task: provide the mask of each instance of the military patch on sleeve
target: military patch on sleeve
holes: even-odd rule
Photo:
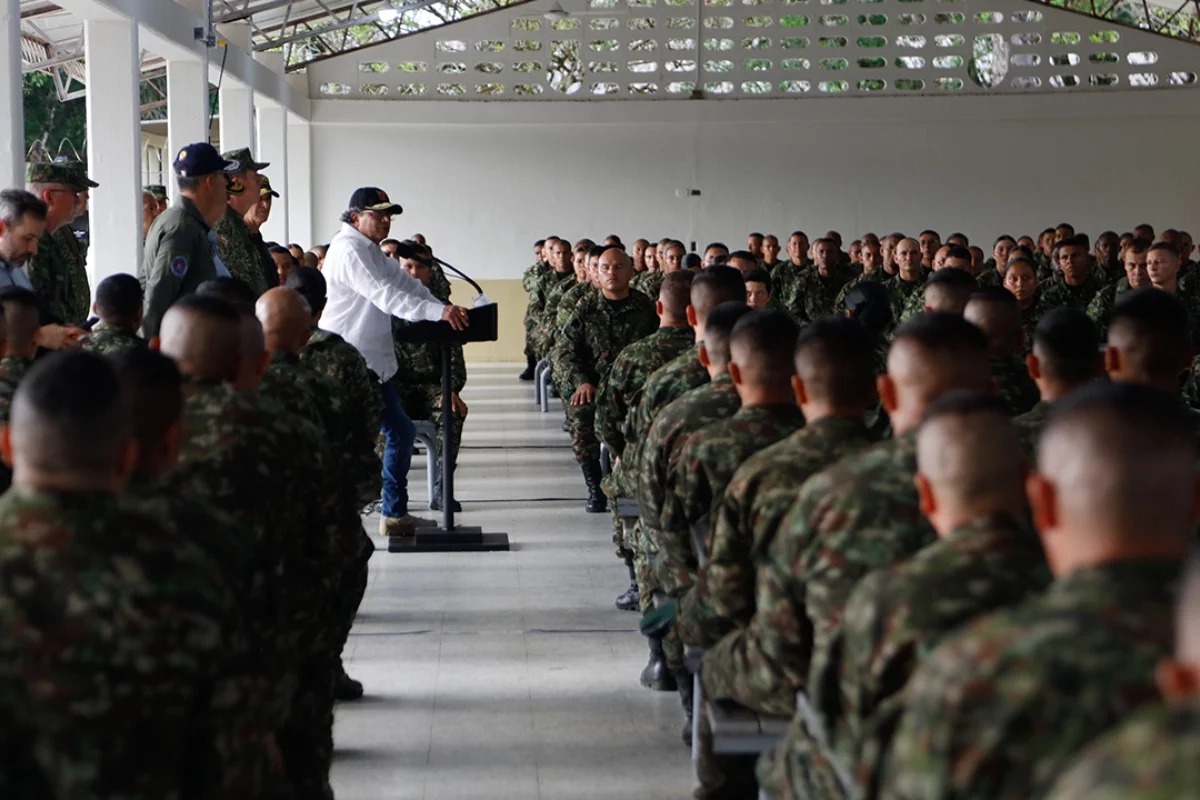
[[[189,266],[187,258],[183,256],[175,256],[170,263],[170,271],[172,275],[178,278],[182,278],[186,275]]]

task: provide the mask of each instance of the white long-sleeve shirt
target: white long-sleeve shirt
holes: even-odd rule
[[[413,321],[441,321],[445,305],[434,297],[424,285],[412,277],[372,241],[349,224],[344,224],[329,245],[322,271],[327,283],[327,304],[321,319],[321,327],[339,335],[359,350],[370,368],[385,382],[399,370],[393,344],[391,316]]]

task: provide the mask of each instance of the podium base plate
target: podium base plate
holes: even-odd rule
[[[485,533],[479,526],[457,526],[451,531],[447,531],[443,528],[422,528],[413,536],[390,536],[388,543],[388,553],[470,552],[510,551],[510,544],[506,533]]]

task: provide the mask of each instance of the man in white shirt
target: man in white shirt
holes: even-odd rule
[[[380,535],[413,535],[417,527],[434,527],[437,523],[408,514],[407,476],[416,432],[395,391],[387,382],[397,370],[391,327],[391,316],[413,321],[445,321],[458,331],[467,326],[466,309],[442,303],[382,251],[378,245],[389,236],[392,216],[402,213],[401,205],[392,203],[385,192],[371,186],[354,191],[348,209],[342,216],[343,225],[329,245],[322,271],[328,285],[328,299],[321,326],[339,335],[357,348],[380,381],[384,405],[381,428],[384,438],[382,517],[380,524]]]

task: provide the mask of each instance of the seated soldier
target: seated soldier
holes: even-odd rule
[[[1094,257],[1097,268],[1105,275],[1110,283],[1118,278],[1124,271],[1121,255],[1120,238],[1116,232],[1109,230],[1102,233],[1097,239],[1094,249]]]
[[[763,238],[762,252],[759,266],[771,273],[782,263],[779,259],[779,255],[781,251],[780,243],[778,237],[772,234],[768,234]]]
[[[972,293],[963,316],[982,330],[988,338],[990,370],[1001,396],[1008,405],[1013,417],[1028,412],[1037,404],[1039,398],[1037,386],[1031,378],[1023,357],[1025,350],[1018,301],[1011,293],[1001,287],[989,287]]]
[[[629,287],[633,272],[628,256],[616,246],[603,249],[597,267],[601,290],[583,299],[565,324],[551,356],[556,382],[565,389],[564,400],[568,397],[567,418],[572,440],[575,459],[581,466],[588,492],[587,512],[592,513],[607,512],[607,500],[601,488],[600,444],[595,432],[595,402],[597,389],[623,348],[653,333],[657,324],[654,301]]]
[[[1051,282],[1042,292],[1042,304],[1046,309],[1070,305],[1086,309],[1104,284],[1093,268],[1091,255],[1087,246],[1079,238],[1070,237],[1057,242],[1059,277]]]
[[[1115,307],[1104,354],[1104,367],[1111,381],[1143,384],[1176,396],[1180,396],[1180,376],[1187,369],[1190,353],[1186,310],[1177,296],[1151,288],[1126,293]]]
[[[892,296],[893,319],[898,320],[905,309],[906,304],[913,295],[922,292],[925,280],[925,274],[921,266],[921,252],[919,242],[909,237],[901,240],[895,249],[895,259],[897,267],[897,273],[882,283]]]
[[[758,268],[758,260],[756,256],[749,251],[738,250],[731,253],[728,259],[728,265],[737,269],[741,272],[744,278],[751,272]]]
[[[1041,316],[1048,310],[1042,303],[1037,272],[1034,263],[1023,255],[1018,255],[1019,250],[1014,253],[1005,269],[1004,288],[1016,297],[1021,314],[1021,323],[1027,353],[1032,343],[1033,333]]]
[[[1155,288],[1179,297],[1186,311],[1190,338],[1193,348],[1200,346],[1200,296],[1192,285],[1179,283],[1179,272],[1182,262],[1179,250],[1173,245],[1163,242],[1159,242],[1151,246],[1147,254],[1146,269],[1151,285]]]
[[[860,259],[861,255],[862,239],[852,240],[848,253],[849,262],[852,268],[858,271],[861,265]]]
[[[631,254],[631,260],[636,274],[645,271],[644,255],[646,250],[649,245],[649,241],[643,238],[639,238],[634,242]]]
[[[0,423],[7,423],[10,416],[13,399],[20,383],[32,364],[38,350],[36,341],[40,315],[38,299],[32,291],[14,287],[0,290],[0,306],[2,310],[5,330],[4,341],[4,356],[0,361]]]
[[[1171,620],[1180,568],[1194,530],[1196,498],[1194,421],[1175,397],[1142,385],[1094,384],[1061,401],[1039,442],[1037,471],[1026,480],[1027,494],[1054,579],[1049,589],[1018,606],[977,619],[944,642],[923,661],[906,688],[905,707],[882,782],[881,798],[988,798],[1003,800],[1043,797],[1085,744],[1155,698],[1154,666],[1172,647]]]
[[[730,250],[724,243],[719,242],[714,242],[707,245],[704,251],[703,262],[705,267],[728,265]]]
[[[93,311],[99,319],[87,336],[81,338],[81,345],[83,349],[109,354],[146,346],[146,342],[138,336],[143,314],[143,300],[141,284],[136,277],[126,274],[108,276],[97,285]]]
[[[921,299],[924,305],[915,313],[943,313],[962,314],[971,296],[978,288],[976,281],[965,269],[957,267],[944,267],[929,276],[922,293],[913,295],[914,299]]]
[[[933,270],[937,253],[942,246],[940,236],[936,231],[930,230],[926,230],[919,234],[918,241],[921,257],[921,265],[927,271]]]
[[[844,604],[857,582],[869,572],[903,560],[935,540],[934,530],[921,513],[915,485],[917,428],[931,402],[959,388],[986,392],[992,384],[987,365],[987,341],[982,332],[959,315],[925,314],[900,326],[888,356],[888,372],[879,378],[879,389],[896,437],[850,456],[807,481],[770,544],[769,555],[758,577],[758,612],[764,661],[769,663],[779,685],[763,690],[778,697],[805,688],[827,663]],[[805,796],[803,787],[812,773],[813,735],[798,714],[783,741],[760,761],[760,781],[773,796]]]
[[[753,256],[757,264],[762,259],[762,249],[765,236],[761,233],[755,232],[748,235],[747,242],[747,246],[746,250]]]
[[[614,461],[614,471],[605,478],[605,493],[613,497],[632,497],[634,489],[623,478],[628,474],[620,468],[626,452],[626,419],[639,402],[646,381],[654,371],[690,348],[694,340],[694,333],[687,320],[687,306],[694,275],[689,271],[676,271],[664,279],[657,302],[659,327],[656,332],[622,349],[611,369],[601,382],[596,401],[596,432],[601,441],[605,443]],[[616,606],[623,610],[639,610],[639,597],[633,551],[625,542],[621,519],[614,518],[614,543],[619,557],[626,562],[630,575],[630,588],[617,598]]]
[[[864,236],[860,251],[860,260],[861,272],[852,278],[840,289],[835,302],[835,312],[840,313],[846,309],[846,297],[850,291],[862,281],[881,282],[890,277],[883,268],[880,244],[877,239]]]
[[[895,250],[906,237],[901,233],[897,232],[889,235],[881,241],[881,257],[882,265],[886,278],[896,274],[898,270],[898,265],[895,259]]]
[[[992,257],[986,262],[981,274],[976,277],[980,286],[1002,286],[1006,268],[1010,255],[1016,247],[1016,241],[1009,234],[998,237],[993,246]]]
[[[1083,800],[1149,797],[1184,798],[1196,793],[1196,764],[1200,762],[1200,586],[1200,557],[1194,554],[1185,569],[1181,594],[1175,610],[1175,653],[1160,659],[1155,674],[1157,686],[1164,702],[1150,704],[1131,715],[1114,729],[1090,744],[1083,750],[1047,796],[1051,800]]]
[[[871,337],[862,325],[850,319],[832,317],[819,320],[801,331],[795,348],[793,390],[807,425],[783,440],[751,456],[738,468],[713,512],[713,546],[704,580],[711,609],[731,630],[705,654],[700,673],[707,698],[731,699],[765,713],[791,713],[791,702],[778,709],[756,689],[765,685],[756,670],[765,663],[760,652],[759,629],[756,623],[755,572],[773,536],[803,481],[847,455],[867,447],[872,440],[862,419],[875,396],[874,345]]]
[[[773,303],[771,275],[764,268],[756,268],[743,273],[746,285],[747,303],[751,309],[760,311],[765,310],[770,306],[778,306]]]
[[[529,299],[527,328],[533,357],[536,361],[545,357],[548,347],[545,337],[544,325],[549,311],[563,291],[574,283],[570,244],[566,240],[551,237],[543,248],[550,268],[535,282]]]
[[[1114,305],[1122,295],[1132,290],[1147,288],[1152,285],[1146,266],[1150,247],[1150,243],[1143,240],[1135,240],[1124,250],[1123,257],[1124,276],[1099,291],[1087,308],[1087,312],[1098,327],[1102,337],[1106,336]]]
[[[1135,238],[1141,238],[1153,241],[1156,239],[1154,227],[1146,223],[1143,223],[1136,226],[1133,231]]]
[[[0,641],[0,661],[7,666],[0,702],[5,756],[0,762],[0,783],[15,800],[55,797],[274,797],[267,771],[269,731],[262,728],[262,678],[235,595],[212,560],[164,519],[118,499],[136,458],[131,411],[111,363],[95,353],[69,352],[54,355],[32,368],[16,394],[10,425],[0,436],[5,461],[13,465],[15,487],[0,499],[0,624],[7,633]]]
[[[426,419],[432,421],[436,427],[435,448],[439,461],[447,455],[443,451],[443,427],[446,418],[442,408],[442,364],[441,345],[435,342],[408,342],[403,340],[403,333],[412,323],[393,317],[394,349],[399,368],[391,381],[407,414],[413,419]],[[461,396],[467,377],[462,344],[451,345],[451,422],[452,450],[449,455],[451,471],[456,469],[463,428],[469,410]],[[401,259],[401,265],[411,276],[427,286],[432,278],[431,260],[423,257]],[[441,510],[442,473],[439,468],[434,474],[434,496],[430,504],[431,510]],[[461,504],[452,497],[452,507],[456,513],[462,510]]]
[[[285,283],[287,278],[295,268],[299,265],[295,256],[288,248],[280,245],[276,245],[269,248],[269,252],[275,264],[277,276],[277,281],[272,285],[281,286]]]
[[[781,298],[789,303],[787,310],[799,324],[805,324],[833,313],[838,294],[847,281],[854,277],[849,268],[839,262],[840,256],[837,244],[832,238],[817,239],[813,246],[815,267],[801,271],[796,280],[790,296]]]
[[[809,696],[827,724],[835,723],[831,734],[838,761],[858,786],[855,797],[878,798],[882,768],[903,706],[903,687],[924,654],[932,650],[939,640],[975,616],[1018,603],[1049,583],[1049,573],[1039,540],[1027,521],[1023,482],[1025,472],[1020,444],[1005,403],[992,395],[959,392],[942,397],[929,407],[918,434],[916,483],[923,513],[933,526],[939,538],[907,560],[867,576],[849,597],[825,675],[815,677]]]
[[[657,574],[649,565],[658,561],[662,511],[667,503],[668,477],[674,473],[682,445],[692,433],[714,422],[732,417],[740,407],[741,402],[728,370],[730,355],[729,344],[734,325],[751,310],[742,302],[730,301],[715,307],[707,317],[699,358],[710,376],[710,381],[684,394],[661,410],[655,417],[640,452],[641,462],[637,485],[644,553],[647,564],[647,580],[638,582],[642,592],[662,592],[669,588],[659,583]],[[661,690],[678,685],[686,718],[683,737],[690,742],[691,732],[692,685],[684,670],[682,644],[673,628],[662,641],[651,638],[651,659],[641,676],[642,685]]]
[[[1027,454],[1032,455],[1038,439],[1055,403],[1079,388],[1104,374],[1099,338],[1095,324],[1077,308],[1064,308],[1051,310],[1039,322],[1035,332],[1032,351],[1026,358],[1027,371],[1038,387],[1040,401],[1031,410],[1015,418],[1014,422],[1025,444]]]

